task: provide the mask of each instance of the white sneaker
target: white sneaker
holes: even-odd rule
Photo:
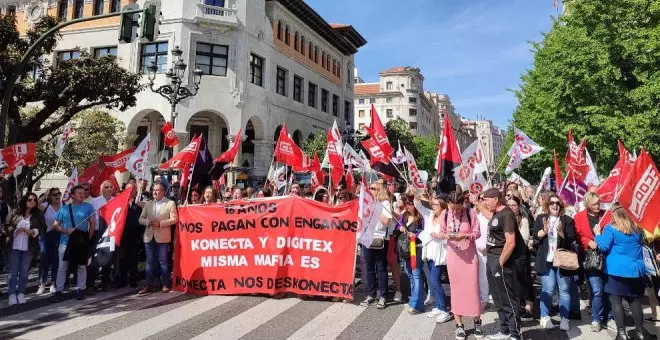
[[[608,320],[606,325],[607,329],[613,331],[613,332],[617,332],[617,328],[616,323],[613,319],[609,319],[611,320]]]
[[[56,293],[57,290],[55,284],[51,284],[50,287],[50,293],[52,294]]]
[[[18,297],[14,294],[13,294],[11,295],[10,295],[8,299],[8,304],[11,305],[9,306],[14,305],[18,303],[17,298]]]
[[[591,328],[592,332],[599,332],[601,328],[600,322],[596,321],[592,321],[591,324]]]
[[[432,295],[428,295],[424,302],[424,305],[427,306],[434,305],[435,303],[435,299]]]
[[[436,322],[439,323],[443,323],[448,321],[452,319],[452,315],[444,311],[440,311],[442,312],[436,317]]]
[[[36,295],[40,295],[44,294],[45,290],[46,289],[45,284],[40,284],[38,289],[36,293]]]
[[[393,301],[397,302],[401,302],[402,300],[402,293],[400,291],[396,291],[398,292],[395,292],[394,296]]]
[[[570,328],[569,320],[566,318],[561,318],[560,327],[560,329],[564,331],[568,331]]]
[[[541,328],[546,329],[552,329],[555,327],[552,322],[551,318],[546,316],[541,318],[540,323]]]
[[[428,314],[427,312],[427,317],[431,318],[436,317],[442,313],[444,311],[442,311],[437,308],[433,308]]]
[[[19,294],[17,294],[17,300],[18,304],[24,304],[26,302],[25,297],[25,295],[21,293]]]

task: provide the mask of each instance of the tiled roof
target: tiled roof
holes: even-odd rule
[[[330,26],[333,28],[338,28],[349,27],[352,25],[344,24],[330,23]]]
[[[405,71],[405,67],[401,66],[397,67],[395,67],[393,68],[387,69],[381,72],[382,73],[398,73],[403,72]]]
[[[378,94],[380,91],[380,83],[364,83],[362,84],[355,84],[354,87],[354,94],[357,95],[369,95]]]

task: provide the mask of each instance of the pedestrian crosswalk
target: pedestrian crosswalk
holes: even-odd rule
[[[358,306],[365,293],[358,293],[353,303],[332,302],[327,299],[315,298],[301,299],[295,296],[279,299],[262,296],[198,296],[174,291],[166,294],[158,292],[145,296],[137,296],[137,288],[126,288],[96,294],[80,301],[71,298],[58,303],[48,303],[48,295],[37,297],[33,293],[36,288],[36,277],[31,278],[27,304],[8,306],[5,293],[0,304],[0,339],[118,339],[122,340],[141,339],[289,339],[296,340],[319,339],[454,339],[454,321],[439,324],[424,314],[410,315],[405,308],[405,303],[389,303],[385,309],[379,310],[374,306],[366,307]],[[537,321],[523,323],[523,339],[614,339],[614,333],[606,330],[594,334],[590,329],[587,309],[583,304],[583,321],[572,321],[570,332],[564,332],[557,329],[547,331],[539,328]],[[497,313],[491,307],[482,316],[484,333],[490,334],[498,331]],[[471,340],[472,318],[465,318],[464,323]],[[657,333],[654,325],[646,324],[649,334]]]

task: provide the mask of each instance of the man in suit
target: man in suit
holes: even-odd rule
[[[160,279],[163,293],[169,292],[171,283],[168,256],[170,244],[172,238],[171,231],[171,226],[177,223],[178,219],[177,211],[175,203],[165,197],[167,189],[163,183],[155,183],[152,187],[153,200],[146,203],[140,216],[139,223],[145,227],[143,240],[145,244],[145,250],[147,259],[146,264],[146,286],[139,293],[139,295],[145,295],[152,292],[152,286],[154,279],[154,273],[159,267],[160,271]]]

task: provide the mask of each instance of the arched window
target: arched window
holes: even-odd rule
[[[286,25],[285,29],[285,33],[284,40],[286,45],[290,45],[290,32],[289,25]]]
[[[322,52],[321,63],[321,65],[324,69],[326,66],[326,57],[325,52]]]
[[[342,62],[338,61],[337,66],[337,74],[336,74],[338,78],[341,78],[341,74],[342,72],[341,67],[341,63]]]
[[[332,70],[333,75],[336,75],[336,61],[333,57],[333,61]]]
[[[299,33],[296,31],[294,35],[294,50],[297,51],[298,51],[299,37]]]
[[[314,55],[313,52],[313,44],[310,40],[308,48],[308,55],[310,60],[313,60]]]
[[[281,26],[283,25],[281,20],[278,21],[277,30],[277,38],[278,40],[282,40],[283,27]]]
[[[305,53],[305,37],[302,35],[301,34],[300,41],[300,52],[304,57]]]
[[[314,49],[314,62],[318,64],[319,50],[317,45]]]

